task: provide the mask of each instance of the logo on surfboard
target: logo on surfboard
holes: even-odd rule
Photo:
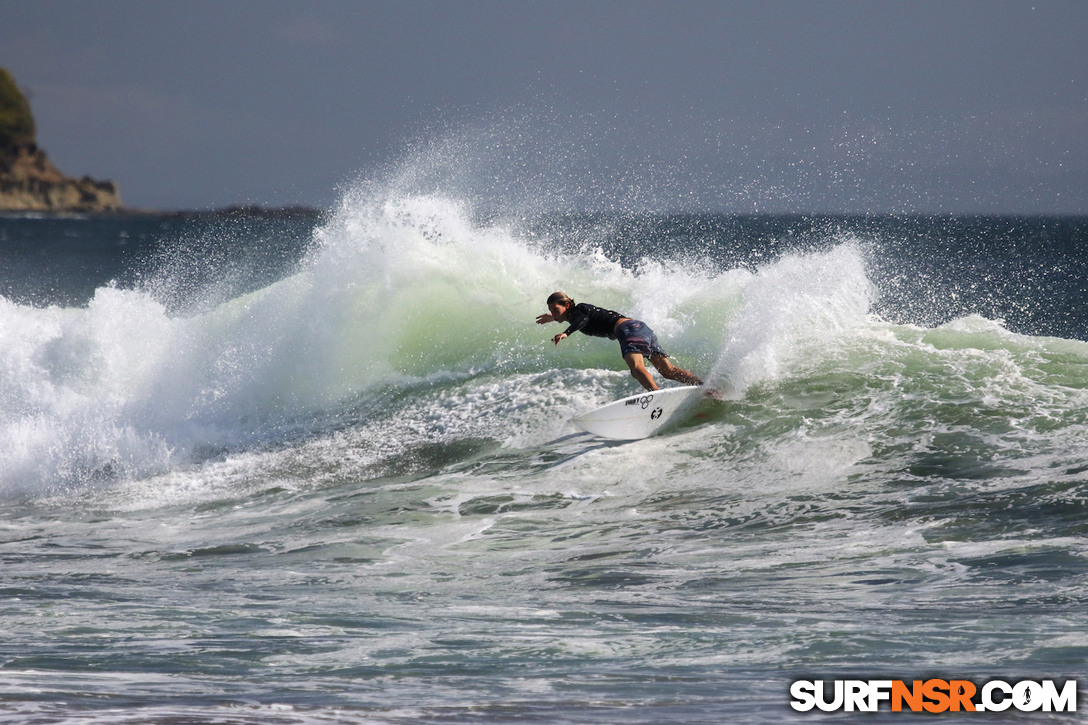
[[[639,405],[645,410],[653,399],[653,394],[649,394],[640,397],[627,400],[625,404],[626,406]]]

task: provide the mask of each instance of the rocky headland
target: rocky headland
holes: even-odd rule
[[[87,213],[116,211],[124,209],[116,183],[109,181],[99,181],[86,176],[77,179],[69,177],[60,172],[37,143],[35,124],[28,101],[6,69],[0,68],[0,211],[21,211]]]

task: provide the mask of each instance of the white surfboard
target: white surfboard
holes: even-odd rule
[[[613,402],[573,418],[573,422],[584,431],[601,437],[623,440],[635,440],[649,437],[671,422],[680,422],[685,414],[690,413],[704,397],[705,389],[700,386],[685,386],[654,391],[648,391]]]

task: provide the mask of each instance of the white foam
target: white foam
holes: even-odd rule
[[[788,255],[753,274],[743,285],[742,306],[735,318],[727,321],[726,340],[707,382],[732,397],[741,397],[751,385],[780,377],[815,349],[829,346],[869,322],[869,311],[877,292],[866,275],[863,256],[852,244],[842,244],[825,252]]]

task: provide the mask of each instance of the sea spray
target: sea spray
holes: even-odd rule
[[[856,246],[845,243],[824,252],[787,255],[753,273],[744,281],[741,308],[723,331],[726,340],[707,381],[730,397],[741,397],[751,385],[779,377],[810,355],[835,342],[843,335],[865,323],[877,292],[867,278],[863,257]]]

